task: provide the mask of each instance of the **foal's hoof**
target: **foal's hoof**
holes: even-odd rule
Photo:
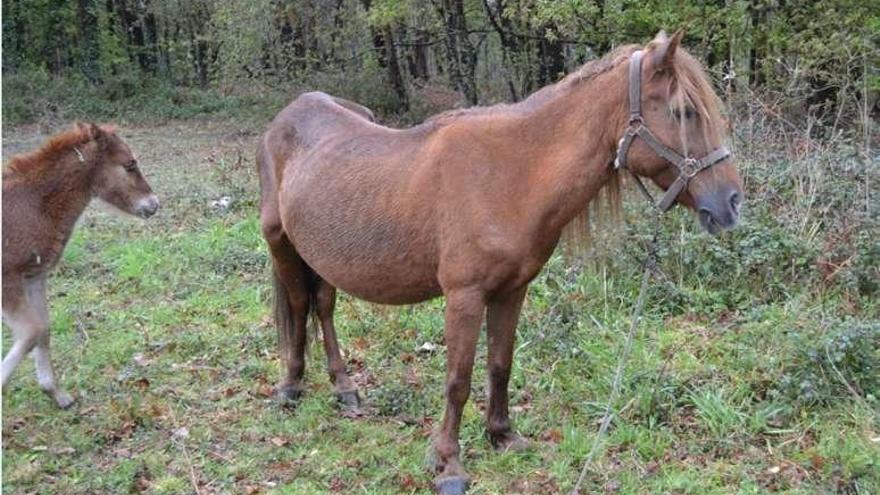
[[[52,396],[59,408],[63,409],[67,409],[71,407],[75,403],[75,399],[71,395],[64,391],[56,391]]]
[[[361,404],[360,398],[357,390],[350,390],[348,391],[338,392],[335,394],[338,402],[343,409],[348,410],[353,410],[358,409]]]
[[[434,487],[437,493],[441,495],[462,495],[466,493],[469,487],[469,478],[462,476],[446,476],[434,480]]]
[[[291,385],[285,385],[279,387],[276,391],[275,396],[276,400],[284,407],[295,407],[298,403],[304,393],[302,389]]]

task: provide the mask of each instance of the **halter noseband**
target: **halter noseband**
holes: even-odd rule
[[[614,169],[626,168],[626,159],[627,153],[636,136],[641,137],[654,152],[675,166],[679,172],[678,176],[657,205],[660,211],[667,211],[681,192],[685,189],[692,178],[701,171],[715,165],[728,157],[730,153],[726,147],[721,146],[700,159],[684,156],[664,145],[650,130],[645,122],[641,112],[641,64],[643,52],[639,50],[632,54],[629,64],[629,104],[630,116],[629,125],[624,135],[620,140],[614,164]],[[637,176],[632,173],[643,192],[648,192]]]

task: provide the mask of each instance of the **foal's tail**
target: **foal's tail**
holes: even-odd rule
[[[289,291],[273,267],[273,305],[275,321],[278,334],[279,352],[284,363],[289,363],[293,357],[295,333],[295,326],[294,313],[290,303]],[[310,315],[309,322],[313,326],[315,335],[318,331],[316,292],[309,290],[309,311]],[[313,333],[306,330],[307,335]]]

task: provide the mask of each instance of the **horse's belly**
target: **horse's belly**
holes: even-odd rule
[[[285,214],[281,216],[285,230],[300,256],[318,274],[332,285],[357,297],[373,302],[391,304],[402,304],[418,302],[437,296],[441,291],[437,278],[438,254],[429,222],[407,219],[369,203],[359,204],[350,196],[338,196],[350,200],[333,202],[329,196],[308,194],[299,200],[295,197],[281,200]]]
[[[405,264],[400,265],[396,268],[391,267],[389,263],[380,262],[370,266],[344,266],[338,263],[328,262],[327,258],[313,253],[305,252],[300,255],[320,276],[332,285],[354,296],[367,301],[384,304],[407,304],[420,302],[440,295],[441,291],[434,272],[422,267]]]
[[[359,298],[373,302],[387,304],[405,304],[418,302],[435,297],[441,293],[436,274],[436,264],[417,255],[393,254],[387,250],[358,249],[354,244],[338,241],[351,239],[347,236],[332,238],[311,234],[303,228],[299,228],[294,231],[292,240],[300,256],[315,272],[332,285]],[[362,245],[366,248],[373,244],[368,240]]]

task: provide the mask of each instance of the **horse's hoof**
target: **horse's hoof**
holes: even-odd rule
[[[337,391],[336,396],[338,402],[343,409],[350,410],[358,409],[361,404],[361,401],[357,390],[352,390],[348,391],[338,392]]]
[[[275,395],[276,400],[284,407],[295,407],[298,403],[304,393],[302,389],[291,385],[285,385],[278,388]]]
[[[439,478],[434,481],[434,487],[437,493],[441,495],[462,495],[466,493],[469,487],[469,478],[462,476],[448,476]]]
[[[63,409],[67,409],[71,407],[75,403],[75,399],[71,395],[64,391],[57,391],[53,397],[55,401],[59,408]]]
[[[524,437],[512,432],[509,432],[498,437],[494,437],[490,436],[493,447],[496,452],[522,452],[530,449],[532,445],[531,441]]]

